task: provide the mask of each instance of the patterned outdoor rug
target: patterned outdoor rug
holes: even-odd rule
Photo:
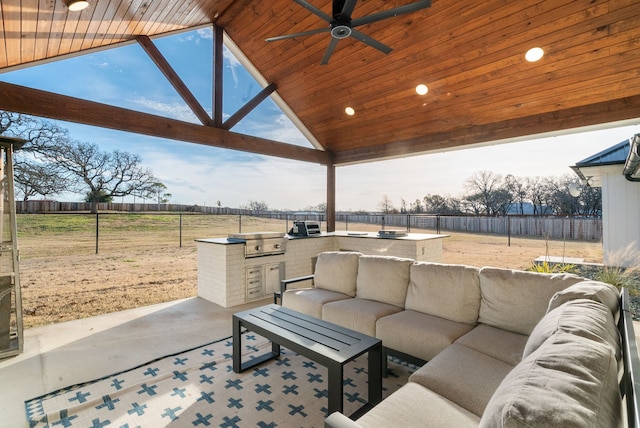
[[[322,427],[327,413],[327,369],[283,347],[281,357],[240,374],[234,373],[232,367],[232,340],[228,338],[190,350],[158,359],[129,370],[89,382],[68,387],[25,402],[29,427],[47,428],[70,427],[110,428],[163,427]],[[361,406],[367,398],[367,359],[363,356],[345,366],[344,377],[344,414],[350,414]],[[417,367],[390,360],[389,367],[393,373],[383,379],[383,398],[404,384]],[[243,361],[270,351],[270,342],[255,333],[246,333],[243,342],[246,346]]]

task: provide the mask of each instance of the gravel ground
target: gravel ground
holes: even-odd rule
[[[629,288],[630,300],[630,305],[632,312],[634,321],[640,321],[640,271],[636,271],[631,274],[631,284]],[[587,278],[596,279],[598,272],[603,267],[588,265],[578,266],[579,271],[579,275]]]

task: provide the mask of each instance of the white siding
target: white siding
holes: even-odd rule
[[[640,183],[627,181],[622,174],[622,165],[602,168],[602,194],[603,216],[603,248],[605,264],[615,266],[629,266],[640,256]]]

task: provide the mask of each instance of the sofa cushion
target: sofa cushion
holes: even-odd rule
[[[383,341],[383,346],[406,353],[424,360],[430,360],[452,343],[459,337],[473,329],[473,325],[455,322],[434,316],[409,310],[405,310],[379,319],[376,324],[376,337]]]
[[[315,288],[303,288],[301,289],[293,289],[285,291],[282,301],[282,306],[308,315],[313,317],[322,318],[322,306],[326,303],[351,298],[343,293]]]
[[[482,323],[525,335],[529,335],[537,323],[545,314],[551,297],[557,292],[566,288],[584,279],[572,274],[546,274],[486,267],[480,270],[481,302],[478,321]]]
[[[615,286],[603,282],[588,280],[584,280],[570,286],[565,289],[558,292],[550,299],[547,311],[550,311],[569,301],[577,299],[587,299],[599,302],[607,306],[614,315],[618,314],[619,306],[619,292]]]
[[[477,322],[480,305],[480,294],[479,269],[474,267],[459,265],[448,265],[444,264],[420,262],[412,265],[410,269],[410,280],[404,308],[432,315],[460,323],[473,324]]]
[[[512,370],[512,366],[492,357],[459,344],[454,343],[414,373],[409,380],[420,384],[439,394],[478,416],[482,416],[484,410],[492,395],[506,375]]]
[[[520,334],[500,329],[483,324],[479,324],[472,330],[458,339],[456,343],[478,351],[513,366],[517,365],[521,361],[522,356],[528,337]]]
[[[351,297],[355,297],[356,293],[356,283],[360,253],[356,252],[324,252],[319,254],[316,263],[314,275],[314,287],[346,294]]]
[[[404,307],[409,279],[410,271],[410,267],[415,260],[388,256],[360,256],[357,279],[357,288],[356,297],[363,299],[367,299],[389,304],[402,308]]]
[[[477,428],[480,418],[451,401],[432,391],[416,383],[409,382],[384,400],[356,421],[359,426],[369,428],[377,427],[382,428],[395,427],[421,427],[425,426],[440,427],[447,426],[460,428],[469,427]]]
[[[326,303],[322,308],[322,319],[326,321],[334,323],[370,336],[375,336],[376,322],[381,317],[402,311],[399,307],[375,301],[357,298],[352,298]]]
[[[522,361],[504,380],[495,392],[488,405],[480,423],[480,427],[620,427],[621,417],[621,400],[617,378],[617,363],[613,352],[609,346],[578,336],[562,332],[558,332],[537,350]]]
[[[594,340],[609,345],[619,360],[621,356],[620,336],[612,314],[607,306],[599,302],[585,299],[578,299],[569,301],[546,314],[534,329],[529,338],[523,352],[523,358],[525,358],[536,350],[547,340],[558,332],[564,332]]]

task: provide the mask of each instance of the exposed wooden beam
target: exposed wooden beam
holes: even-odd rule
[[[330,154],[326,152],[232,132],[216,128],[184,122],[172,119],[61,95],[8,83],[0,82],[0,109],[54,119],[113,129],[169,139],[278,157],[327,165],[331,160]]]
[[[223,123],[223,67],[224,63],[223,50],[223,28],[214,24],[213,27],[213,118],[214,126],[221,128]]]
[[[397,157],[414,155],[456,147],[527,136],[534,138],[538,134],[571,129],[619,121],[636,119],[640,118],[640,95],[537,115],[519,118],[506,121],[468,127],[450,132],[430,134],[410,140],[394,142],[362,149],[347,150],[333,153],[335,165],[341,165]]]
[[[142,35],[136,37],[136,40],[143,49],[148,55],[186,103],[198,118],[203,125],[213,126],[213,120],[199,102],[183,81],[178,75],[158,49],[150,38]]]
[[[224,122],[222,128],[228,130],[235,126],[238,122],[252,111],[256,107],[263,101],[272,93],[276,90],[277,86],[272,83],[266,87],[262,89],[259,93],[242,107],[228,119]]]

